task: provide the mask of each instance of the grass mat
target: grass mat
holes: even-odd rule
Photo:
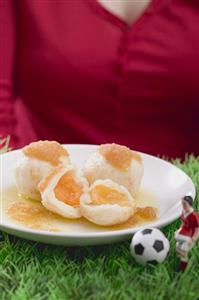
[[[178,220],[163,229],[163,230],[170,241],[171,249],[168,257],[165,262],[159,265],[143,267],[138,265],[133,259],[130,254],[129,247],[130,241],[120,243],[111,245],[90,247],[74,247],[70,248],[45,245],[27,241],[2,233],[2,237],[0,243],[0,300],[8,299],[15,300],[60,300],[64,299],[81,300],[88,300],[92,299],[99,300],[131,299],[142,300],[170,299],[175,300],[194,300],[199,299],[199,243],[192,249],[190,257],[189,267],[184,274],[175,273],[178,263],[175,251],[174,231],[179,227],[180,221]],[[193,179],[197,189],[199,188],[199,157],[188,156],[183,164],[179,160],[175,160],[174,164],[181,168]],[[199,211],[199,198],[197,197],[194,206]]]

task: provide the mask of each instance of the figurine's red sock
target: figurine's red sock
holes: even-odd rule
[[[188,264],[188,262],[184,261],[180,261],[180,271],[183,271],[181,272],[185,271],[186,268]]]

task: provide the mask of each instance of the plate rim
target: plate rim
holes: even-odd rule
[[[159,228],[164,227],[173,222],[180,217],[181,213],[176,211],[171,218],[167,217],[164,219],[145,223],[139,226],[126,229],[114,230],[110,231],[94,232],[80,233],[82,234],[76,233],[53,232],[46,230],[38,230],[24,227],[16,224],[15,226],[9,225],[0,220],[0,229],[2,230],[6,229],[10,230],[14,230],[16,232],[22,232],[36,236],[41,235],[39,236],[51,237],[70,238],[77,239],[81,238],[85,239],[86,238],[90,239],[95,238],[101,238],[106,237],[132,235],[137,231],[147,226],[150,227],[154,227]],[[179,168],[170,162],[165,159],[149,154],[135,150],[137,152],[142,156],[150,157],[150,159],[154,159],[171,167],[176,169],[184,175],[185,175],[192,186],[193,190],[193,200],[195,200],[196,194],[196,188],[193,181],[189,175]],[[84,147],[92,146],[94,148],[100,146],[97,144],[61,144],[65,147],[75,147],[79,146]],[[13,152],[17,153],[22,151],[22,148],[16,149],[0,155],[1,161],[4,156],[8,156],[13,154]],[[179,201],[175,204],[179,206]],[[176,206],[172,206],[172,208],[174,207]],[[2,169],[2,162],[1,167]]]

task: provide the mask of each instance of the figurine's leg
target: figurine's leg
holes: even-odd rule
[[[186,249],[186,246],[184,242],[183,243],[179,242],[177,243],[176,244],[176,250],[177,254],[179,257],[180,261],[179,265],[178,270],[179,271],[183,272],[186,268],[188,263],[188,251],[184,250]]]
[[[178,242],[176,244],[176,250],[178,257],[179,257],[183,256],[184,252],[183,254],[182,245],[182,243]]]
[[[181,249],[176,249],[176,253],[178,257],[181,257],[182,255],[181,251],[179,250]]]
[[[180,269],[183,273],[187,267],[188,263],[188,251],[182,250],[181,250],[180,265]]]
[[[181,254],[181,260],[186,261],[187,263],[188,259],[188,252],[184,251],[181,252],[182,256]]]
[[[186,253],[184,250],[180,249],[178,249],[178,253],[180,257],[185,257]]]

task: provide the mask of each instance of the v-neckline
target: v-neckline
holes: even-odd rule
[[[117,15],[113,12],[108,9],[99,2],[100,1],[94,0],[83,0],[87,2],[88,2],[93,9],[103,17],[107,19],[109,22],[113,23],[121,29],[123,30],[127,30],[132,28],[142,21],[145,16],[154,12],[161,7],[162,7],[162,5],[172,0],[151,0],[151,1],[143,11],[135,20],[130,23],[129,23],[121,17]]]

